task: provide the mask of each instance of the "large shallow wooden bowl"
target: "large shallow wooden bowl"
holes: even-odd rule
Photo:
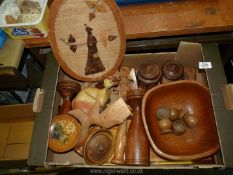
[[[194,81],[179,81],[172,83],[157,86],[150,90],[144,95],[143,100],[142,108],[143,122],[148,138],[154,151],[159,155],[164,158],[174,160],[190,160],[197,159],[209,156],[215,153],[219,150],[219,143],[217,131],[212,106],[210,94],[207,88]],[[158,127],[158,121],[156,117],[156,110],[161,106],[174,107],[180,109],[184,109],[191,113],[195,114],[198,118],[198,125],[194,128],[188,128],[186,132],[182,135],[177,136],[171,133],[169,134],[161,134],[161,133]]]

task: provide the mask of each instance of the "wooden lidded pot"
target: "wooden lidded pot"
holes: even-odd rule
[[[182,64],[180,62],[173,60],[174,61],[169,61],[165,62],[162,66],[162,73],[165,79],[172,81],[174,81],[178,80],[183,79],[184,75],[184,68]]]
[[[141,64],[137,76],[139,84],[139,87],[143,89],[149,89],[155,86],[160,82],[162,73],[161,74],[160,66],[157,64],[153,62],[145,62]]]

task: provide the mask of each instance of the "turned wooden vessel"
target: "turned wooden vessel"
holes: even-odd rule
[[[141,107],[143,94],[141,91],[137,90],[129,90],[128,93],[127,102],[131,107],[133,111],[132,119],[129,128],[128,127],[127,140],[125,154],[125,164],[128,165],[142,165],[146,166],[150,164],[150,147],[148,139],[145,132],[142,120],[141,111]]]
[[[215,120],[210,94],[207,88],[196,81],[186,80],[181,80],[157,86],[147,91],[143,98],[142,109],[143,121],[145,129],[151,145],[154,151],[160,156],[166,159],[177,160],[191,160],[198,159],[210,156],[217,152],[219,149],[219,143],[217,130]],[[185,132],[181,135],[169,134],[162,134],[159,128],[159,124],[155,114],[157,110],[160,106],[165,106],[171,108],[183,109],[183,111],[187,111],[188,113],[196,116],[198,122],[194,128],[187,127]]]
[[[145,62],[140,65],[140,68],[138,72],[137,76],[139,87],[140,88],[145,89],[149,89],[153,87],[159,83],[160,82],[162,73],[161,74],[160,66],[158,64],[151,62]]]
[[[49,139],[48,146],[52,151],[60,153],[68,151],[75,147],[77,143],[79,136],[80,130],[80,126],[77,120],[73,117],[69,115],[65,114],[61,114],[54,117],[53,118],[50,126],[49,135]]]
[[[112,156],[113,152],[114,144],[114,140],[112,135],[110,131],[105,129],[102,129],[95,127],[89,134],[84,146],[84,157],[85,161],[87,164],[96,165],[101,165],[104,163]]]
[[[174,61],[168,61],[163,64],[161,69],[162,69],[163,76],[168,80],[173,80],[171,81],[179,80],[184,78],[184,68],[182,64],[180,62],[176,61],[172,60]]]
[[[81,88],[80,84],[74,81],[68,80],[64,80],[57,83],[57,89],[59,93],[63,99],[63,102],[60,108],[59,109],[59,113],[62,114],[67,114],[72,108],[72,101],[73,99],[76,95],[81,89]]]
[[[82,157],[83,155],[83,147],[85,143],[89,133],[89,129],[91,125],[95,125],[104,128],[110,128],[116,125],[120,124],[124,122],[128,116],[130,116],[131,112],[126,104],[122,98],[121,98],[116,101],[107,107],[103,112],[99,113],[100,102],[97,100],[96,102],[89,112],[90,113],[86,113],[80,109],[75,109],[69,112],[69,114],[73,116],[79,120],[81,124],[81,128],[80,135],[78,142],[76,146],[76,150]]]

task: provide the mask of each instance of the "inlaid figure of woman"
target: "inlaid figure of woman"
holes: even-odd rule
[[[89,27],[85,24],[85,29],[87,33],[87,42],[88,52],[86,65],[85,70],[85,75],[89,75],[101,72],[105,70],[105,68],[99,56],[98,57],[97,41],[96,37],[92,34],[92,31],[93,29]]]

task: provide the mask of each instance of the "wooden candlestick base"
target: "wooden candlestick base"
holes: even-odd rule
[[[67,114],[72,108],[72,104],[71,106],[72,100],[81,89],[81,88],[80,84],[74,81],[68,80],[64,80],[57,83],[57,89],[59,93],[63,99],[63,103],[59,109],[59,113],[62,114]]]

